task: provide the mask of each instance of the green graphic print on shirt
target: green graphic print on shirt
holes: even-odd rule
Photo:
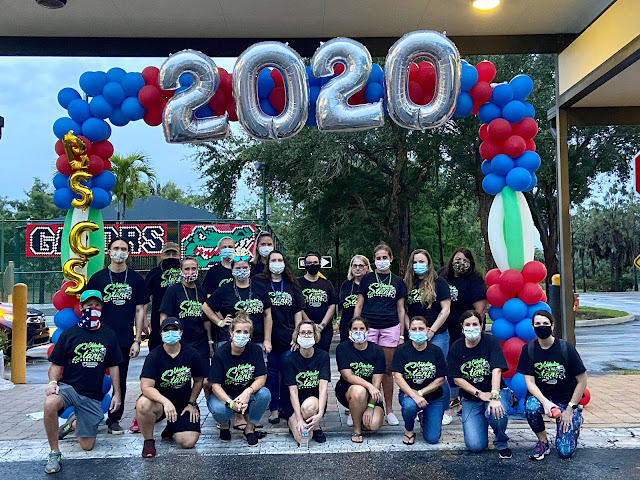
[[[374,372],[374,367],[372,364],[360,362],[351,362],[350,365],[350,369],[352,370],[353,374],[361,378],[369,378],[373,376]]]
[[[162,273],[160,287],[164,288],[180,282],[181,280],[180,269],[168,269]]]
[[[307,304],[312,307],[320,307],[323,303],[328,301],[328,295],[325,290],[308,288],[301,290]]]
[[[416,384],[420,385],[427,379],[431,379],[435,378],[436,372],[436,367],[433,363],[429,362],[415,361],[417,362],[408,362],[404,368],[404,379],[411,380]]]
[[[195,300],[183,300],[179,305],[180,310],[178,314],[178,318],[182,319],[188,317],[197,317],[201,315],[202,311],[201,309],[202,305],[199,301]]]
[[[319,370],[314,370],[312,371],[305,371],[301,372],[296,375],[296,382],[298,389],[315,388],[319,386]]]
[[[262,313],[264,310],[264,306],[262,301],[258,299],[252,299],[248,300],[239,300],[234,306],[235,311],[246,311],[248,315]]]
[[[106,348],[103,344],[95,342],[83,342],[76,346],[74,350],[75,355],[71,361],[72,364],[81,363],[83,367],[91,368],[95,368],[106,359]]]
[[[124,305],[126,301],[130,300],[132,295],[132,287],[125,283],[111,283],[105,286],[103,297],[103,302],[106,303],[112,302],[115,305]]]
[[[490,363],[486,359],[480,358],[478,359],[472,359],[468,361],[461,365],[460,370],[464,379],[473,383],[481,383],[484,379],[485,376],[490,375]]]
[[[566,370],[564,366],[554,361],[545,361],[543,362],[535,363],[534,366],[536,377],[540,379],[543,382],[554,386],[559,381],[566,379]]]
[[[346,297],[343,303],[343,308],[345,309],[355,307],[357,303],[357,294],[351,294]]]
[[[368,298],[378,297],[395,298],[396,296],[396,288],[392,285],[384,283],[376,283],[369,284],[367,295]]]
[[[160,387],[165,388],[180,389],[186,385],[191,383],[192,376],[190,367],[184,366],[178,366],[165,371],[162,373]]]
[[[225,385],[241,385],[245,384],[253,379],[253,375],[255,370],[255,366],[249,363],[245,364],[240,364],[236,366],[231,368],[226,372],[225,379]]]

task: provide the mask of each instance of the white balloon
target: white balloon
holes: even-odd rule
[[[516,195],[517,202],[519,207],[523,233],[524,259],[525,264],[534,260],[535,246],[535,228],[530,209],[523,193],[518,191]]]
[[[497,266],[502,271],[509,269],[508,256],[504,235],[504,210],[502,194],[498,193],[494,198],[490,210],[488,220],[488,239],[492,255]]]

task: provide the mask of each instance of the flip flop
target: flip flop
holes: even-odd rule
[[[236,425],[235,426],[234,424],[233,429],[237,430],[244,431],[247,425],[246,423],[241,423]]]
[[[408,445],[414,445],[415,441],[416,435],[417,434],[413,433],[410,435],[405,433],[402,440],[403,444]],[[405,437],[408,440],[406,441],[405,442]]]
[[[354,443],[360,444],[363,443],[363,438],[361,433],[353,433],[351,436],[351,441]]]

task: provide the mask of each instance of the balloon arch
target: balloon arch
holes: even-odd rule
[[[307,126],[329,132],[361,130],[383,126],[385,114],[404,129],[423,130],[443,125],[452,115],[463,117],[474,113],[480,121],[483,190],[494,197],[489,216],[489,243],[498,268],[487,272],[489,315],[493,320],[492,333],[500,340],[509,368],[502,376],[520,400],[517,410],[522,413],[526,388],[523,375],[515,372],[522,345],[536,337],[530,321],[535,310],[550,310],[540,283],[546,276],[546,266],[534,260],[534,225],[523,192],[533,190],[540,161],[534,140],[538,130],[534,107],[525,100],[535,86],[528,75],[518,75],[506,83],[493,83],[497,70],[491,62],[483,61],[474,66],[461,59],[455,45],[443,35],[426,30],[407,34],[391,46],[383,69],[373,62],[365,46],[348,38],[336,38],[321,45],[306,68],[297,52],[281,42],[264,42],[252,45],[238,59],[232,73],[217,67],[211,57],[189,49],[170,56],[159,69],[151,65],[140,72],[126,72],[117,66],[106,72],[84,72],[78,82],[83,95],[73,88],[62,88],[57,100],[69,115],[56,120],[52,128],[57,138],[54,204],[68,211],[63,231],[61,261],[65,280],[53,299],[56,310],[54,344],[63,330],[78,323],[79,315],[79,296],[91,275],[102,268],[105,244],[101,210],[110,204],[116,180],[109,161],[115,150],[109,140],[112,125],[120,128],[140,119],[152,127],[162,124],[167,142],[198,142],[222,139],[228,135],[228,121],[239,121],[251,137],[262,140],[278,140],[291,137]],[[105,376],[103,409],[108,409],[110,382]]]

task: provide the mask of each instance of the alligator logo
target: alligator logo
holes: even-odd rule
[[[182,237],[181,243],[184,256],[193,256],[197,258],[200,268],[209,268],[216,262],[221,261],[217,247],[218,241],[225,236],[230,236],[235,240],[237,248],[242,247],[251,250],[253,246],[255,229],[253,225],[240,225],[230,233],[227,225],[222,226],[216,225],[198,225],[190,233]],[[225,227],[222,232],[220,227]]]

